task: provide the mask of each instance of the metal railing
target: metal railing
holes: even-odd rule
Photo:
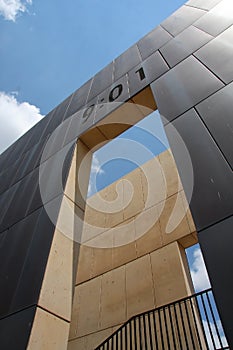
[[[211,289],[208,289],[164,306],[143,313],[132,317],[114,333],[110,336],[100,345],[95,350],[142,350],[166,350],[170,349],[179,350],[191,350],[206,349],[211,350],[230,349],[227,342],[222,326]]]

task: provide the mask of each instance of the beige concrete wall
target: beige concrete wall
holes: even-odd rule
[[[78,168],[84,157],[88,154],[89,159],[86,163],[86,168],[83,170],[88,174],[90,173],[91,159],[92,155],[88,153],[88,148],[79,140],[74,154],[65,190],[62,196],[62,200],[58,218],[43,280],[36,312],[28,345],[28,349],[63,350],[67,348],[71,317],[73,295],[77,269],[77,261],[79,246],[77,239],[81,236],[84,216],[85,202],[85,198],[80,197],[80,189],[78,188],[77,181]],[[88,178],[87,175],[79,185],[83,187],[82,191],[86,194],[88,185]]]
[[[91,349],[112,333],[114,327],[118,327],[133,315],[179,299],[189,294],[193,291],[184,249],[196,243],[197,239],[195,228],[189,210],[186,211],[187,204],[171,152],[167,150],[158,156],[95,195],[87,200],[82,240],[79,254],[78,267],[74,297],[68,349]]]
[[[82,237],[83,243],[80,250],[76,285],[121,265],[172,242],[177,241],[185,248],[194,244],[197,242],[196,231],[191,215],[186,203],[184,192],[181,186],[173,158],[169,150],[168,150],[158,156],[132,172],[108,187],[104,189],[94,196],[88,199],[85,214],[85,220]],[[148,192],[148,182],[144,174],[158,167],[158,162],[162,165],[161,176],[157,182],[158,177],[155,176],[153,182],[149,185],[150,197],[147,202]],[[128,183],[132,183],[134,192],[130,203],[126,206],[127,193],[129,189]],[[166,229],[170,218],[173,218],[172,223],[174,229],[167,234]],[[108,213],[113,209],[117,208],[113,201],[117,199],[121,209],[113,213]],[[161,181],[166,181],[165,188],[167,192],[162,191]],[[97,211],[98,206],[99,207],[106,211]]]

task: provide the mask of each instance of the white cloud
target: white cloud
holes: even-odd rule
[[[90,178],[89,182],[88,191],[87,197],[89,197],[95,193],[96,191],[96,178],[97,174],[103,174],[104,172],[102,168],[101,170],[101,166],[99,161],[95,154],[93,156],[91,168],[90,174]]]
[[[23,13],[27,11],[27,6],[28,4],[32,4],[32,0],[24,0],[26,1],[18,0],[0,0],[0,14],[7,20],[16,22],[15,21],[18,14]]]
[[[198,248],[194,250],[193,255],[194,260],[191,266],[191,274],[194,286],[196,291],[201,291],[205,289],[210,288],[210,283],[208,275],[203,258],[200,248]]]
[[[17,139],[22,135],[35,124],[43,117],[40,113],[40,109],[35,106],[25,102],[20,103],[13,94],[7,94],[4,92],[0,92],[0,124],[1,128],[0,147],[0,154]]]

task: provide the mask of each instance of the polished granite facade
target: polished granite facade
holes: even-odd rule
[[[0,344],[3,349],[26,349],[34,317],[55,228],[49,219],[43,205],[61,201],[62,191],[58,183],[57,175],[60,164],[57,160],[65,147],[71,147],[63,166],[63,185],[66,182],[74,148],[78,137],[106,116],[102,113],[92,112],[94,105],[114,101],[123,104],[150,84],[159,112],[164,120],[165,128],[180,174],[184,189],[188,193],[188,179],[183,169],[176,142],[171,132],[171,124],[175,127],[184,141],[191,157],[194,173],[194,189],[190,205],[201,246],[228,341],[233,346],[232,298],[233,292],[232,272],[233,264],[231,249],[233,242],[232,230],[233,192],[232,156],[233,130],[233,71],[232,67],[233,47],[233,6],[231,0],[190,0],[152,31],[111,63],[71,95],[3,153],[0,158],[0,205],[1,209],[0,228],[0,291],[1,295],[0,316]],[[39,166],[42,153],[49,136],[60,124],[67,120],[67,127],[61,129],[59,136],[50,147],[50,152],[43,161],[51,164],[51,171],[47,180],[47,189],[46,202],[42,203],[39,187]],[[74,113],[83,108],[89,112],[78,118]],[[109,107],[106,114],[112,111]]]

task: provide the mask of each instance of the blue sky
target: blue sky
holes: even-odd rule
[[[153,0],[138,1],[126,0],[118,2],[103,0],[68,1],[22,0],[0,0],[0,65],[1,69],[0,82],[0,118],[1,124],[0,153],[16,139],[35,123],[91,77],[171,14],[183,4],[184,0]]]
[[[23,3],[26,7],[25,12],[19,11],[14,21],[5,19],[2,14],[0,21],[0,63],[1,67],[0,90],[9,93],[16,90],[18,94],[17,99],[21,102],[25,101],[40,108],[41,114],[46,114],[66,97],[84,83],[91,77],[158,24],[183,4],[184,0],[147,0],[143,1],[135,0],[114,1],[100,0],[51,1],[41,0],[33,0],[31,4],[25,1],[15,0],[11,3]],[[0,5],[0,12],[6,16],[6,10]],[[10,3],[4,0],[0,3]]]
[[[138,1],[126,0],[119,2],[111,2],[104,0],[67,1],[21,0],[8,1],[2,0],[0,4],[0,64],[1,68],[0,85],[0,109],[1,127],[0,152],[20,136],[35,123],[102,68],[155,27],[183,4],[185,0],[176,0],[170,1],[154,0]],[[116,161],[111,163],[117,170],[114,174],[121,176],[135,167],[133,163],[122,161],[120,168]],[[108,173],[109,165],[105,164],[105,172],[106,176],[98,177],[97,189],[101,188],[116,178],[110,176],[113,172]],[[135,138],[140,142],[146,142],[147,137],[143,137],[141,129],[133,129],[125,137]],[[153,150],[154,156],[163,150],[159,142],[155,142]],[[151,128],[159,126],[159,118],[150,118]],[[105,152],[112,147],[108,146]]]
[[[102,189],[149,160],[167,149],[169,145],[162,123],[159,113],[155,111],[147,117],[142,120],[133,127],[129,129],[96,152],[94,156],[94,168],[91,174],[89,188],[89,196]]]
[[[1,0],[0,5],[0,65],[1,69],[0,80],[0,153],[35,123],[91,77],[171,14],[183,4],[184,0],[127,0],[121,1],[93,0],[77,1],[19,0]],[[164,150],[166,146],[166,138],[163,133],[159,118],[156,114],[143,121],[143,127],[148,129],[148,133],[140,128],[128,131],[122,138],[134,139],[143,144],[154,155]],[[114,161],[111,166],[116,169],[124,169],[120,171],[112,171],[111,182],[121,175],[121,171],[132,170],[136,165],[132,162],[124,162]],[[203,264],[199,255],[193,253],[195,248],[190,255],[193,271],[197,271],[198,276],[203,276]],[[102,175],[97,178],[98,187],[102,188],[107,182],[106,175],[110,166],[107,162],[103,167]],[[155,136],[148,135],[149,130],[158,130],[162,142]],[[147,156],[140,160],[140,164],[147,160]],[[105,157],[111,150],[110,148],[105,151]]]

